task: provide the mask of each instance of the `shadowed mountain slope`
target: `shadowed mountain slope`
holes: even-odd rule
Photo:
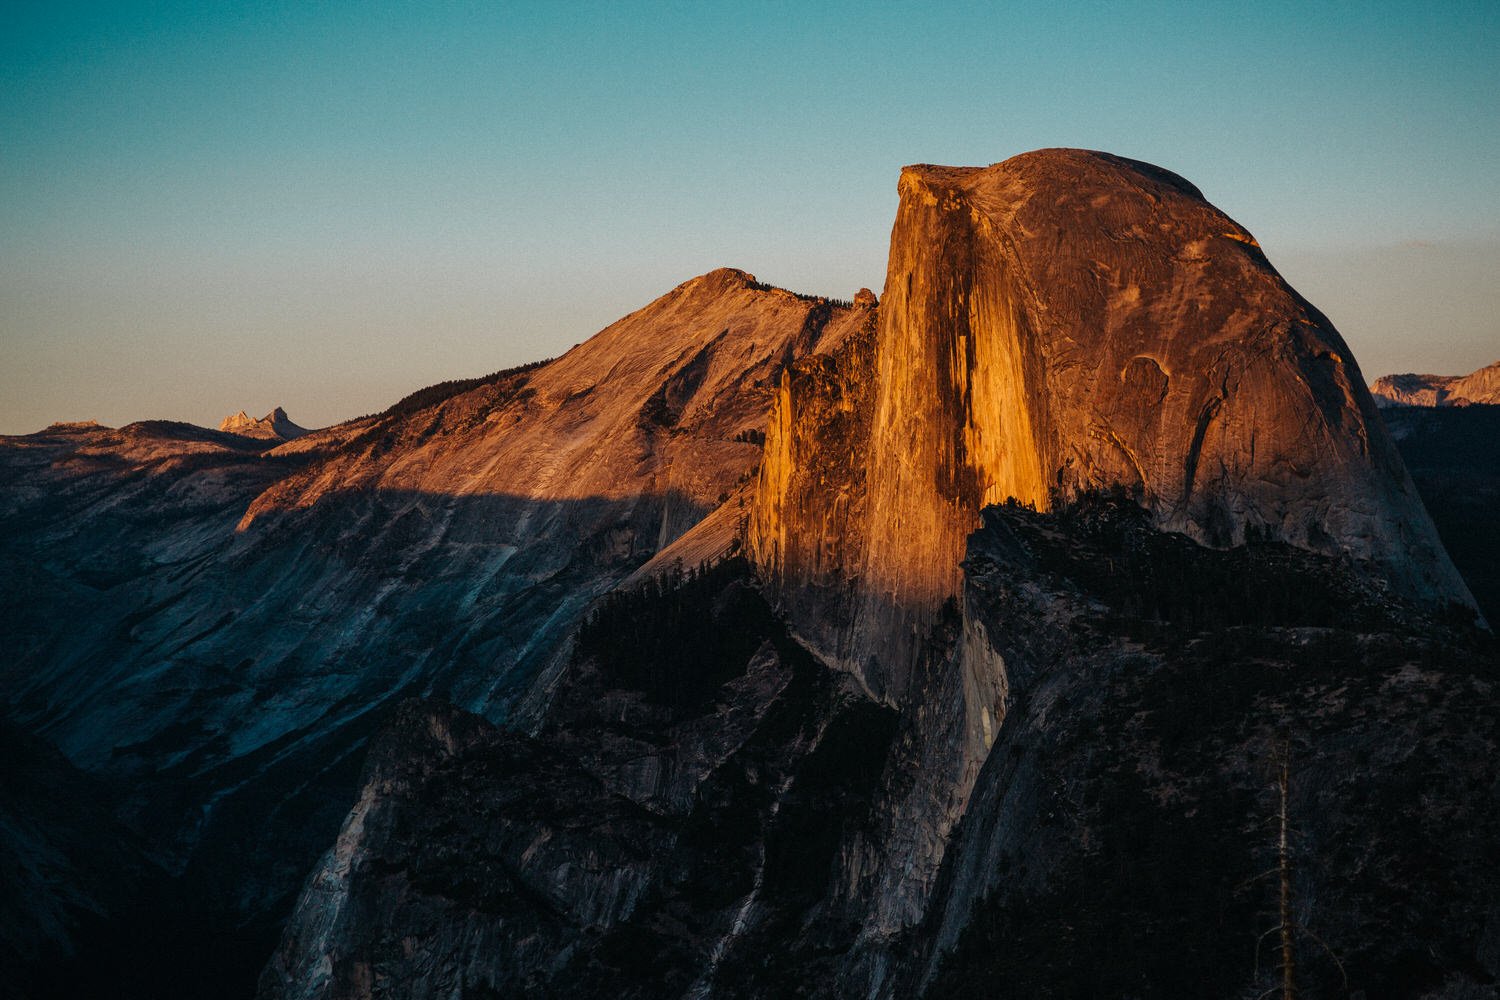
[[[534,736],[500,731],[442,704],[410,702],[374,743],[359,803],[309,882],[260,988],[263,999],[406,995],[629,997],[1243,996],[1271,986],[1280,956],[1255,944],[1276,919],[1276,832],[1279,762],[1287,758],[1298,973],[1306,996],[1342,996],[1343,983],[1380,997],[1490,997],[1499,927],[1489,910],[1500,880],[1486,847],[1500,832],[1494,701],[1500,670],[1489,641],[1402,603],[1337,561],[1272,541],[1218,551],[1152,528],[1148,513],[1119,495],[1085,495],[1049,514],[992,506],[970,540],[963,605],[932,635],[914,699],[902,712],[873,701],[849,674],[818,661],[774,615],[740,559],[614,597],[589,621],[545,724]],[[933,715],[963,718],[952,675],[974,629],[1004,657],[1008,686],[972,799],[907,922],[884,931],[887,912],[913,892],[887,877],[892,868],[924,882],[911,865],[913,787],[950,784]]]
[[[1500,505],[1500,406],[1476,405],[1435,408],[1410,406],[1384,408],[1381,414],[1450,553],[1489,622],[1500,622],[1500,517],[1495,516]]]
[[[223,908],[227,921],[257,921],[283,913],[291,894],[353,800],[364,739],[402,697],[434,694],[500,722],[516,716],[529,692],[545,704],[544,674],[588,604],[724,504],[731,509],[699,537],[698,550],[715,555],[733,545],[777,371],[797,355],[838,340],[866,311],[768,288],[728,268],[694,279],[552,362],[509,372],[415,408],[406,406],[279,444],[181,425],[144,424],[122,429],[64,427],[0,442],[0,563],[15,586],[0,623],[12,640],[0,670],[9,714],[59,747],[74,764],[123,788],[122,816],[146,835],[170,868]]]

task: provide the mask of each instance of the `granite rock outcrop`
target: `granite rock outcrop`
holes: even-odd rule
[[[638,573],[589,618],[523,752],[516,736],[495,734],[430,780],[419,753],[389,801],[372,778],[369,801],[413,818],[372,827],[358,810],[315,874],[261,987],[266,998],[376,994],[398,982],[436,996],[452,988],[582,996],[948,996],[1010,986],[1027,995],[1238,995],[1267,986],[1252,954],[1267,897],[1234,881],[1255,876],[1274,753],[1303,756],[1293,803],[1320,845],[1358,842],[1354,859],[1313,846],[1299,859],[1298,898],[1341,897],[1342,911],[1288,931],[1337,936],[1335,960],[1305,959],[1305,978],[1330,989],[1337,967],[1371,995],[1419,987],[1458,997],[1494,976],[1482,844],[1500,813],[1482,763],[1497,734],[1473,715],[1492,695],[1495,664],[1472,608],[1339,334],[1276,274],[1250,237],[1175,174],[1105,154],[1049,149],[976,171],[921,166],[904,171],[885,293],[779,371],[746,527],[750,569],[723,563],[686,578]],[[1366,763],[1375,756],[1395,769],[1445,768],[1433,795],[1466,822],[1447,836],[1402,799],[1402,779]],[[1473,878],[1462,894],[1381,891],[1378,873],[1437,840],[1443,852],[1423,878]],[[1418,959],[1401,931],[1375,930],[1390,904],[1403,924],[1452,920],[1434,957]],[[1087,891],[1108,879],[1093,845],[1105,845],[1111,873],[1140,860],[1139,899]],[[1032,974],[1008,938],[1033,929],[1046,971]],[[545,852],[588,831],[565,855],[619,859],[579,871]],[[1126,951],[1105,948],[1116,911],[1137,928]],[[1202,751],[1163,759],[1163,734],[1185,733]],[[1447,691],[1433,712],[1408,702],[1414,676],[1423,692]],[[486,775],[481,767],[527,755],[539,762]],[[1173,961],[1172,944],[1190,937],[1199,961]],[[420,878],[437,857],[458,882]],[[1168,831],[1159,844],[1130,839],[1138,826]],[[1242,678],[1214,708],[1213,679]],[[408,907],[425,935],[411,955]],[[1174,856],[1191,859],[1176,883],[1169,876]],[[498,878],[485,865],[515,855]]]
[[[1161,526],[1222,547],[1259,534],[1367,564],[1401,593],[1436,602],[1471,603],[1379,418],[1357,366],[1338,331],[1279,276],[1250,234],[1207,202],[1191,183],[1155,166],[1083,150],[1040,150],[986,168],[908,167],[904,172],[872,359],[839,393],[861,440],[852,453],[843,423],[821,444],[830,390],[814,378],[799,393],[795,374],[784,382],[770,428],[749,546],[790,605],[809,604],[808,592],[858,592],[820,617],[842,621],[851,636],[826,648],[884,697],[899,700],[909,679],[912,642],[959,591],[962,550],[983,506],[1012,499],[1039,509],[1083,491],[1120,485],[1135,493]],[[810,477],[784,465],[820,451],[811,466],[839,471]],[[841,551],[828,552],[825,524],[843,524]]]
[[[607,601],[586,626],[541,730],[508,733],[444,705],[412,701],[374,742],[361,799],[308,883],[260,988],[263,1000],[364,996],[524,995],[590,997],[948,997],[1011,989],[1018,995],[1238,996],[1271,987],[1281,956],[1255,945],[1277,922],[1276,819],[1282,779],[1297,843],[1288,865],[1299,981],[1309,994],[1454,998],[1492,995],[1500,930],[1491,910],[1498,877],[1487,848],[1500,830],[1494,703],[1500,672],[1492,641],[1398,599],[1341,562],[1274,541],[1218,550],[1160,530],[1126,494],[1086,494],[1043,514],[1016,505],[988,507],[966,553],[963,613],[929,638],[930,659],[901,711],[874,700],[850,673],[820,661],[773,612],[742,559],[657,582]],[[961,822],[945,828],[937,858],[913,850],[932,830],[912,803],[914,785],[952,794],[943,726],[962,723],[962,678],[948,679],[976,629],[1010,678]]]

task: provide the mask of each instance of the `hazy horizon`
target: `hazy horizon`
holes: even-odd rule
[[[377,410],[423,386],[556,355],[698,273],[731,265],[796,291],[848,298],[861,285],[881,291],[899,167],[914,161],[980,165],[1043,146],[1085,146],[1146,160],[1182,174],[1259,239],[1272,263],[1340,328],[1368,380],[1398,370],[1461,374],[1500,359],[1500,72],[1500,10],[1486,4],[1446,11],[1388,3],[1352,10],[1281,3],[1227,12],[1159,4],[1051,10],[945,4],[881,8],[738,5],[731,13],[633,3],[571,12],[544,6],[412,8],[258,4],[237,7],[17,4],[0,13],[0,110],[7,137],[0,158],[0,433],[28,433],[60,420],[180,419],[211,426],[240,409],[258,417],[277,405],[311,428]]]

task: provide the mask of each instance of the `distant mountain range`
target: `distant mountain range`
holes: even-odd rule
[[[1382,376],[1370,387],[1379,406],[1420,406],[1435,407],[1500,404],[1500,361],[1467,375],[1451,376],[1420,374],[1403,374]]]

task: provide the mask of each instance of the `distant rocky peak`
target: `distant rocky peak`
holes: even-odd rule
[[[1401,406],[1436,407],[1463,406],[1479,404],[1500,405],[1500,361],[1462,376],[1407,373],[1382,376],[1370,388],[1377,405],[1384,407]]]
[[[289,440],[305,435],[309,431],[293,422],[282,407],[278,406],[265,416],[259,419],[251,418],[243,409],[232,415],[224,418],[219,427],[221,431],[254,438]]]

